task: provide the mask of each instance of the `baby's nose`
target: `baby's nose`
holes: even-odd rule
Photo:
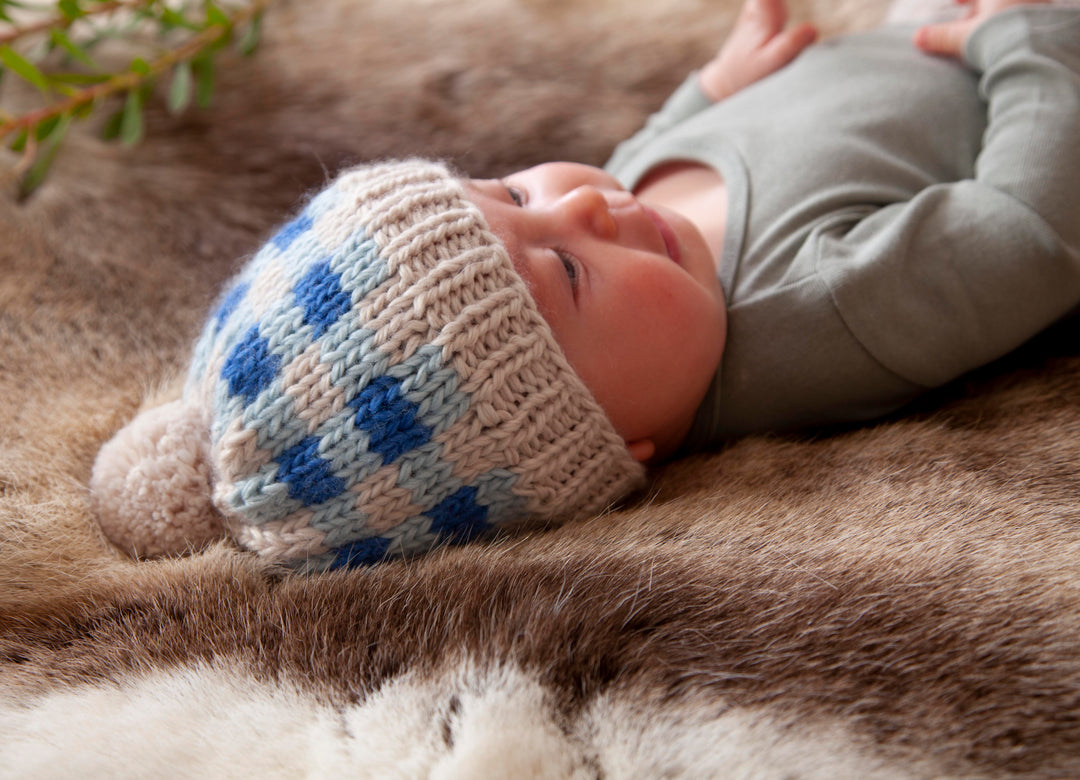
[[[564,205],[576,219],[581,220],[597,237],[607,240],[615,239],[617,232],[617,226],[604,193],[592,186],[584,185],[573,190],[564,197]]]

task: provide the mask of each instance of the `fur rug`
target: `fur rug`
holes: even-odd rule
[[[280,0],[265,21],[265,45],[255,57],[222,66],[214,107],[176,119],[154,108],[145,143],[132,151],[103,144],[88,132],[69,142],[46,185],[24,205],[0,201],[0,777],[237,776],[895,778],[1080,777],[1080,357],[1073,323],[880,426],[811,437],[751,438],[659,471],[644,498],[620,511],[542,534],[445,551],[411,562],[315,577],[286,576],[224,545],[184,559],[135,563],[99,538],[85,487],[96,450],[146,399],[167,394],[217,287],[303,195],[344,163],[416,153],[448,157],[476,175],[494,174],[555,157],[598,163],[724,38],[735,3],[574,0]],[[822,2],[794,7],[832,32],[869,26],[884,13],[884,2]]]

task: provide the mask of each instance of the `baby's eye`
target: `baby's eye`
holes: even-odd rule
[[[520,207],[524,205],[525,201],[523,193],[518,189],[509,185],[505,185],[508,194],[514,204]]]
[[[555,250],[556,254],[563,266],[570,283],[571,289],[576,289],[579,278],[579,270],[576,258],[564,251],[560,250]]]

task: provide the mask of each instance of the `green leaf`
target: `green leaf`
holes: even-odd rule
[[[38,68],[7,45],[2,45],[0,49],[0,64],[32,84],[43,92],[49,92],[49,85],[45,76]]]
[[[84,15],[84,11],[80,7],[77,0],[59,0],[58,4],[58,8],[67,21],[72,21]]]
[[[196,103],[201,108],[206,108],[210,105],[214,89],[214,67],[212,59],[204,57],[193,60],[192,65],[196,82]]]
[[[24,149],[28,139],[28,131],[25,129],[21,129],[17,134],[15,140],[11,143],[10,147],[13,151],[20,152]]]
[[[19,182],[19,199],[24,200],[43,182],[55,158],[72,120],[69,115],[63,115],[49,135],[47,139],[38,150],[34,161]]]
[[[15,0],[0,0],[0,20],[14,25],[14,21],[6,10],[8,7],[21,8],[26,8],[25,4],[18,2]]]
[[[139,75],[146,76],[151,73],[151,69],[148,63],[141,57],[134,57],[129,66],[129,70]]]
[[[107,81],[112,77],[107,73],[97,73],[93,74],[70,72],[55,72],[50,74],[50,78],[53,84],[67,84],[79,86],[93,85]]]
[[[247,27],[243,36],[238,45],[238,49],[242,55],[249,56],[256,50],[261,36],[261,30],[262,12],[256,14]]]
[[[228,28],[232,26],[232,21],[214,2],[206,2],[206,20],[207,26],[217,25]]]
[[[189,61],[182,61],[175,66],[169,92],[168,105],[169,111],[174,114],[178,114],[184,111],[190,104],[192,95],[193,78],[192,67]]]
[[[82,47],[75,43],[68,37],[64,31],[58,28],[53,28],[50,32],[50,39],[53,44],[61,48],[73,59],[92,69],[100,70],[100,66],[96,63]]]
[[[72,114],[75,119],[84,119],[92,113],[96,104],[97,100],[90,100],[80,104],[73,110]]]
[[[160,20],[164,29],[182,28],[190,30],[199,30],[201,28],[176,11],[163,5],[160,10]]]
[[[106,122],[102,128],[101,133],[101,137],[105,140],[113,140],[119,137],[124,117],[124,112],[122,109],[113,114]]]
[[[38,141],[46,139],[56,128],[60,120],[60,116],[52,116],[44,119],[34,127],[35,136]]]
[[[143,98],[138,90],[131,90],[128,94],[123,108],[119,134],[121,143],[129,147],[137,144],[142,138],[144,130],[143,113]]]

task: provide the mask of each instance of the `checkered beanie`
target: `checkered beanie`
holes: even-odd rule
[[[91,484],[104,532],[114,543],[139,555],[159,555],[196,547],[227,533],[244,548],[303,569],[328,569],[426,551],[439,543],[468,541],[496,527],[526,521],[554,521],[597,513],[639,485],[645,473],[567,362],[504,249],[454,177],[439,163],[415,160],[358,167],[344,173],[269,241],[228,286],[196,346],[182,400],[143,412],[101,450]]]

